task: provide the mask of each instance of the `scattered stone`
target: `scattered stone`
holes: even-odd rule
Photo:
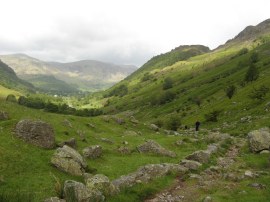
[[[85,131],[77,130],[77,134],[78,134],[81,140],[81,141],[86,142],[87,142],[85,135]]]
[[[67,202],[91,202],[93,201],[100,202],[105,200],[105,198],[102,194],[102,193],[96,190],[92,190],[87,188],[83,183],[78,182],[71,180],[67,180],[69,181],[65,181],[64,186],[64,196]]]
[[[210,132],[206,137],[206,139],[210,142],[216,142],[225,140],[231,137],[230,135],[226,133],[214,132]]]
[[[87,158],[94,159],[101,157],[103,152],[102,149],[103,148],[99,145],[92,145],[94,146],[87,147],[83,149],[83,156]]]
[[[250,123],[252,119],[252,116],[245,116],[247,117],[243,117],[239,120],[243,123],[247,122]]]
[[[120,146],[117,150],[118,152],[124,155],[132,153],[131,152],[131,150],[126,146]]]
[[[181,161],[180,164],[181,165],[185,167],[190,170],[198,170],[200,166],[201,168],[202,164],[196,161],[191,160],[187,160],[185,159]]]
[[[262,154],[269,154],[270,152],[269,150],[263,150],[259,153]]]
[[[218,151],[218,146],[215,144],[210,144],[209,146],[208,144],[207,150],[210,154],[215,153]]]
[[[158,154],[163,156],[176,157],[176,154],[174,152],[167,150],[160,145],[156,142],[152,140],[147,140],[146,142],[138,146],[137,145],[137,150],[141,153],[151,153]]]
[[[31,144],[44,148],[54,148],[55,144],[55,138],[54,131],[52,127],[52,126],[45,122],[41,121],[26,120],[22,120],[16,124],[15,132],[17,136],[18,137]]]
[[[128,142],[127,141],[123,141],[122,144],[127,145],[128,145]]]
[[[123,119],[118,117],[114,117],[115,122],[120,125],[122,125],[126,123],[127,122]]]
[[[62,148],[58,148],[53,155],[51,159],[51,163],[60,170],[64,171],[73,175],[80,176],[84,173],[86,168],[87,168],[87,164],[83,158],[77,151],[70,147],[66,145],[65,144]]]
[[[69,146],[75,149],[76,149],[77,145],[76,140],[75,138],[71,138],[71,139],[65,141],[58,144],[58,146],[63,147],[65,145]]]
[[[198,174],[189,174],[189,178],[194,179],[201,179],[202,177]]]
[[[186,159],[196,161],[202,163],[207,163],[209,161],[210,157],[210,153],[207,151],[199,150],[201,151],[197,151],[187,156]]]
[[[130,122],[134,124],[139,124],[139,121],[133,116],[130,117]]]
[[[212,197],[208,196],[202,201],[205,202],[212,202],[212,200],[213,202]]]
[[[88,123],[85,125],[91,128],[95,128],[95,125],[91,123]]]
[[[255,175],[251,172],[253,171],[246,170],[244,174],[245,177],[253,178],[254,176]]]
[[[62,199],[57,198],[59,197],[51,197],[49,198],[44,200],[44,202],[66,202],[66,200]]]
[[[138,135],[137,132],[129,130],[126,130],[124,133],[124,135],[129,136],[137,136]]]
[[[72,125],[70,121],[66,119],[62,122],[63,124],[63,125],[67,127],[72,128]]]
[[[248,185],[248,186],[258,189],[266,189],[266,185],[258,183],[252,183]]]
[[[259,152],[263,150],[267,150],[269,148],[270,144],[270,132],[269,128],[260,128],[262,129],[252,131],[248,133],[248,138],[250,150],[253,152]]]
[[[159,127],[158,126],[154,124],[150,124],[150,129],[155,131],[159,131]]]
[[[99,191],[100,192],[105,196],[110,196],[116,194],[118,191],[115,187],[110,181],[108,177],[102,174],[98,174],[91,177],[86,180],[86,187],[91,190]]]
[[[111,140],[107,138],[100,138],[101,141],[109,144],[113,144],[115,143]]]
[[[178,146],[182,146],[184,143],[184,141],[182,140],[178,140],[174,143]]]
[[[7,112],[1,111],[0,112],[0,121],[7,120],[9,119],[9,116]]]

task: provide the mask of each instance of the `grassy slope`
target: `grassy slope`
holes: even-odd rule
[[[14,136],[13,131],[15,125],[19,120],[27,118],[36,119],[40,119],[49,122],[55,130],[57,143],[62,141],[74,137],[78,140],[78,151],[81,152],[84,147],[91,145],[98,144],[102,146],[104,150],[104,154],[101,159],[93,160],[88,160],[89,167],[99,173],[107,175],[110,179],[114,179],[120,176],[136,170],[140,166],[150,163],[173,162],[177,163],[179,159],[197,149],[206,147],[205,143],[201,143],[196,145],[189,144],[180,148],[175,146],[174,142],[182,137],[158,135],[154,133],[141,123],[137,126],[132,125],[129,121],[123,125],[118,125],[112,118],[109,123],[100,118],[86,118],[53,114],[23,107],[16,104],[0,101],[0,109],[8,112],[11,118],[10,120],[0,122],[0,166],[0,188],[1,192],[11,192],[15,190],[25,193],[32,193],[36,195],[36,201],[55,195],[54,188],[55,183],[54,176],[62,181],[69,179],[83,180],[79,177],[73,177],[67,174],[58,171],[50,165],[50,159],[54,150],[45,150],[25,143]],[[154,139],[167,148],[176,152],[178,156],[177,158],[160,157],[153,155],[143,155],[136,152],[135,147],[139,144],[143,143],[147,139]],[[135,151],[132,155],[123,156],[116,152],[117,147],[121,145],[124,140],[129,142],[129,147]],[[82,142],[77,134],[77,130],[85,131],[88,143]],[[62,123],[63,119],[68,119],[72,124],[74,128],[66,128]],[[100,138],[108,138],[114,141],[116,144],[110,144],[100,141]],[[131,135],[126,131],[141,131],[142,135]],[[86,126],[87,122],[93,124],[97,127],[93,129]],[[68,130],[69,136],[63,133]]]

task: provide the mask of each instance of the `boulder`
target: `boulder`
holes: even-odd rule
[[[134,124],[139,124],[139,121],[133,116],[130,117],[130,122]]]
[[[156,142],[152,140],[147,140],[146,142],[138,146],[137,145],[137,150],[141,153],[152,153],[164,156],[175,157],[176,157],[176,154],[174,152],[167,150],[160,145]]]
[[[225,140],[231,137],[230,135],[226,133],[215,132],[211,132],[206,136],[206,140],[208,140],[210,142],[216,142]]]
[[[82,183],[71,180],[67,180],[64,184],[64,197],[67,202],[100,202],[105,200],[105,198],[102,194],[102,193],[96,190],[93,190],[89,189]]]
[[[102,147],[99,145],[92,145],[94,146],[87,147],[83,149],[83,156],[87,158],[94,159],[98,158],[102,156]]]
[[[210,157],[210,153],[207,151],[199,150],[201,151],[197,151],[191,154],[186,157],[187,160],[191,160],[196,161],[200,163],[207,163],[209,161]]]
[[[67,127],[72,128],[72,125],[70,121],[66,119],[62,122],[63,125]]]
[[[66,145],[65,144],[62,148],[58,148],[53,155],[51,159],[51,162],[54,166],[63,171],[69,173],[73,175],[80,176],[84,174],[86,167],[87,169],[87,164],[83,158],[77,151],[70,147]]]
[[[215,144],[211,144],[207,146],[207,150],[210,154],[215,153],[218,151],[218,146]]]
[[[202,164],[196,161],[191,160],[187,160],[185,159],[181,161],[180,164],[181,165],[185,167],[190,170],[198,170],[200,166],[201,168]]]
[[[58,146],[63,147],[65,145],[69,146],[75,149],[76,149],[77,145],[76,139],[75,138],[71,138],[71,139],[64,141],[58,144]]]
[[[101,141],[109,144],[113,144],[115,143],[111,140],[107,138],[100,138]]]
[[[45,199],[44,202],[65,202],[67,201],[63,199],[59,199],[58,197],[52,197]]]
[[[15,132],[16,136],[31,144],[44,148],[53,148],[55,145],[55,138],[54,131],[52,127],[52,126],[45,122],[41,121],[25,120],[20,120],[16,125]]]
[[[262,129],[252,131],[248,133],[248,139],[250,150],[253,152],[259,152],[263,150],[267,150],[269,148],[270,144],[270,129],[268,128],[260,128]]]
[[[86,187],[91,190],[94,190],[100,192],[105,196],[109,196],[113,195],[117,193],[117,189],[115,187],[110,181],[108,177],[102,174],[98,174],[91,177],[88,177],[86,180]]]
[[[9,116],[7,112],[1,111],[0,112],[0,121],[4,120],[8,120],[9,118]]]
[[[120,146],[117,150],[118,152],[124,155],[126,154],[130,154],[131,153],[130,149],[126,146]]]

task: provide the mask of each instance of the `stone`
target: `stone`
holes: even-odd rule
[[[139,124],[139,121],[133,116],[130,117],[130,122],[134,124]]]
[[[210,132],[206,137],[207,140],[211,142],[216,142],[225,140],[230,138],[231,137],[230,135],[226,133],[214,132]]]
[[[89,189],[82,183],[71,180],[67,180],[64,184],[64,196],[66,200],[66,202],[93,202],[93,201],[97,202],[101,202],[105,200],[105,198],[102,194],[102,193],[96,190],[93,190]]]
[[[52,197],[45,199],[44,202],[65,202],[67,201],[63,199],[59,199],[58,197]]]
[[[111,140],[107,138],[100,138],[101,141],[109,144],[113,144],[115,143]]]
[[[186,157],[187,160],[191,160],[196,161],[200,163],[208,163],[208,162],[210,158],[210,153],[207,151],[199,150],[201,151],[197,151],[191,154]]]
[[[184,141],[182,140],[178,140],[174,143],[178,146],[182,146],[184,143]]]
[[[243,117],[239,120],[243,123],[247,122],[250,123],[252,119],[252,116],[245,116],[247,117]]]
[[[254,177],[254,173],[253,175],[252,171],[246,170],[244,174],[245,177],[252,178]]]
[[[121,154],[126,155],[131,153],[131,150],[126,146],[121,146],[116,150]]]
[[[126,130],[124,133],[124,135],[129,136],[137,136],[138,135],[137,132],[129,130]]]
[[[83,158],[77,151],[70,147],[66,145],[65,144],[62,148],[58,148],[53,155],[51,159],[51,163],[60,170],[71,174],[76,176],[80,176],[84,174],[86,167],[87,169],[87,164],[85,160]]]
[[[159,131],[159,127],[158,126],[154,124],[150,124],[150,129],[155,131]]]
[[[0,121],[7,120],[9,119],[9,116],[7,112],[1,111],[0,112]]]
[[[127,122],[123,119],[118,117],[114,117],[115,122],[120,125],[126,124],[124,123]]]
[[[210,154],[215,153],[218,151],[218,146],[215,144],[211,144],[207,146],[207,150]]]
[[[248,184],[248,186],[258,189],[266,189],[266,185],[258,183],[250,183],[252,184]]]
[[[26,120],[21,120],[16,124],[15,131],[16,136],[31,144],[35,145],[39,147],[46,148],[50,149],[55,147],[55,135],[52,126],[47,123],[42,121]]]
[[[98,174],[91,177],[86,180],[86,187],[91,190],[99,191],[100,192],[105,196],[111,196],[117,193],[118,191],[115,187],[110,181],[108,177],[102,174]]]
[[[122,144],[127,145],[128,145],[128,142],[127,141],[123,141]]]
[[[85,131],[78,130],[76,131],[80,138],[83,142],[87,142],[85,135]]]
[[[156,142],[152,140],[147,140],[146,142],[138,146],[137,145],[137,150],[141,153],[152,153],[164,156],[175,157],[176,157],[176,154],[174,152],[167,150],[160,145]]]
[[[94,129],[95,128],[96,128],[94,124],[90,123],[85,124],[89,127]]]
[[[71,139],[64,141],[58,144],[58,146],[63,147],[65,145],[69,146],[75,149],[76,149],[77,145],[76,139],[75,138],[71,138]]]
[[[270,132],[269,128],[260,128],[262,129],[252,131],[248,133],[248,139],[250,150],[253,152],[259,152],[263,150],[267,150],[269,148],[270,144]]]
[[[270,152],[269,150],[263,150],[259,153],[262,154],[269,154]]]
[[[206,196],[208,197],[204,197],[206,198],[202,201],[205,202],[212,202],[213,201],[211,197],[210,196]]]
[[[201,168],[202,164],[196,161],[183,159],[180,163],[180,165],[181,165],[185,167],[190,170],[198,170],[200,166]]]
[[[103,152],[102,147],[99,145],[92,145],[94,146],[87,147],[83,149],[83,156],[87,158],[94,159],[101,157]]]

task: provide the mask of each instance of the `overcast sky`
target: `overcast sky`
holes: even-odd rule
[[[180,45],[202,44],[208,46],[212,49],[232,38],[248,25],[255,25],[270,17],[270,0],[147,0],[1,0],[0,23],[0,54],[24,53],[42,60],[50,61],[67,62],[86,59],[92,59],[119,64],[134,64],[140,66],[155,55],[166,52]]]

